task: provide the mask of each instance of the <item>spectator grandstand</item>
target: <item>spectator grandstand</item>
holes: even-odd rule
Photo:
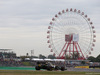
[[[21,66],[21,59],[19,58],[17,58],[16,53],[12,52],[11,49],[0,49],[0,66]]]

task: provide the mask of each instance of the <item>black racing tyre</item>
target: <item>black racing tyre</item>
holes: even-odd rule
[[[49,67],[48,65],[47,69],[48,71],[52,71],[52,67]]]
[[[61,67],[61,71],[64,71],[65,69],[65,67]]]
[[[55,66],[55,70],[59,70],[59,67],[57,66]]]
[[[40,70],[40,67],[38,66],[35,67],[36,70]]]

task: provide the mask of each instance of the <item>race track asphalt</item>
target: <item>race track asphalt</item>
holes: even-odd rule
[[[88,69],[84,68],[79,68],[67,67],[67,70],[65,71],[70,71],[83,72],[96,72],[100,73],[100,67],[99,69],[87,68]],[[35,72],[35,68],[33,67],[0,67],[0,70],[34,70]]]
[[[67,71],[75,71],[80,72],[78,71],[83,72],[100,72],[100,69],[95,69],[91,68],[85,69],[87,68],[67,68]]]

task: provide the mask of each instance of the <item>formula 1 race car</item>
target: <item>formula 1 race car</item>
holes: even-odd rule
[[[64,71],[65,69],[65,67],[63,66],[59,67],[61,66],[52,65],[49,61],[48,63],[42,62],[37,62],[37,65],[35,67],[36,70],[44,69],[50,71],[55,70],[59,70]]]

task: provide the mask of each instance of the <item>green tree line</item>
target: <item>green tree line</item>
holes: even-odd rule
[[[93,56],[88,57],[88,60],[90,60],[90,62],[100,62],[100,53],[97,57],[93,57]]]

